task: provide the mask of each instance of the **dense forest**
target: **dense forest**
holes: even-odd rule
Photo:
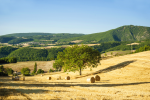
[[[0,50],[0,58],[5,57],[6,57],[13,51],[17,50],[19,48],[14,48],[10,46],[3,46],[5,47],[1,47]]]
[[[27,47],[22,47],[24,48],[20,48],[10,53],[7,57],[13,57],[17,58],[17,61],[48,61],[53,60],[57,57],[57,53],[62,51],[65,49],[63,48],[59,48],[45,49],[35,49]]]

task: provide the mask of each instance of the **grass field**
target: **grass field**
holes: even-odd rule
[[[28,67],[31,71],[32,72],[34,68],[35,62],[37,63],[37,69],[43,69],[45,71],[49,71],[51,67],[52,69],[53,67],[52,68],[53,64],[54,61],[26,61],[24,62],[20,62],[7,64],[3,64],[3,65],[6,69],[7,67],[10,68],[11,68],[15,71],[20,72],[22,68]]]
[[[33,76],[29,76],[25,77],[25,81],[20,80],[18,81],[13,81],[12,82],[11,77],[0,77],[0,99],[5,100],[11,99],[30,100],[85,100],[150,100],[150,51],[146,51],[146,52],[124,55],[124,56],[115,57],[104,60],[101,61],[101,66],[100,64],[97,68],[93,68],[91,72],[90,69],[86,69],[82,71],[82,76],[79,76],[79,72],[69,72],[63,73],[65,72],[59,72],[47,73],[43,76],[39,75]],[[95,75],[99,75],[101,77],[101,81],[97,81],[94,83],[89,83],[86,81],[88,77],[95,76]],[[25,66],[34,66],[34,61],[33,64],[27,63],[23,63],[26,64]],[[71,80],[65,80],[66,75],[67,76],[71,76]],[[62,80],[56,80],[57,76],[61,76]],[[48,80],[47,77],[51,76],[53,80]]]

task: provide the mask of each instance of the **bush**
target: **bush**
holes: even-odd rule
[[[38,69],[37,74],[44,73],[44,70],[40,69]]]
[[[6,68],[5,67],[4,72],[8,74],[8,75],[13,74],[14,71],[10,68]]]
[[[52,69],[50,69],[49,72],[54,72],[54,70]]]
[[[29,76],[30,74],[30,70],[27,66],[26,68],[22,68],[21,71],[21,73],[25,76]]]
[[[2,64],[0,67],[0,72],[3,72],[4,70],[4,68]]]
[[[16,74],[16,73],[12,75],[14,76],[19,76]]]

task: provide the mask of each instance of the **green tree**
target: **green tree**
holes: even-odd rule
[[[33,72],[36,73],[37,71],[37,63],[35,61],[34,70]]]
[[[13,74],[14,71],[10,68],[6,68],[5,67],[4,72],[8,74],[8,75]]]
[[[94,50],[90,47],[86,46],[88,45],[77,46],[79,45],[74,45],[70,47],[68,47],[62,52],[60,52],[58,53],[56,62],[54,63],[54,67],[57,62],[59,63],[58,66],[61,62],[62,66],[62,67],[66,73],[67,70],[68,71],[79,71],[80,76],[81,74],[81,70],[87,67],[93,68],[91,67],[97,67],[99,62],[100,62],[100,57],[101,59],[100,52],[98,50]]]
[[[0,72],[3,72],[4,70],[4,68],[2,64],[0,67]]]
[[[57,70],[61,70],[62,68],[63,62],[59,59],[60,60],[55,60],[55,62],[53,64],[53,68],[55,68]]]
[[[29,76],[30,74],[30,70],[27,66],[26,68],[22,68],[21,71],[21,73],[25,76]]]
[[[105,54],[105,58],[107,56],[106,52]]]
[[[38,69],[37,74],[44,73],[44,70],[40,69]]]
[[[113,56],[113,52],[111,52],[112,57]]]

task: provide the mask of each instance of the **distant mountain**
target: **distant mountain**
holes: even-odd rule
[[[138,26],[128,25],[126,26],[122,26],[115,29],[110,30],[105,32],[98,33],[88,34],[90,35],[85,35],[78,37],[76,37],[68,39],[63,39],[57,41],[59,42],[64,42],[76,40],[83,40],[82,43],[99,43],[113,41],[138,41],[148,39],[150,39],[150,27]]]
[[[2,43],[17,44],[23,42],[30,42],[28,41],[41,42],[43,40],[52,40],[48,42],[51,43],[51,41],[56,42],[61,39],[73,38],[74,37],[79,37],[85,34],[81,34],[73,33],[75,34],[67,33],[12,33],[14,34],[9,34],[1,36],[0,37],[0,42]]]
[[[150,27],[139,26],[129,25],[125,25],[127,26],[122,26],[115,29],[110,30],[105,32],[95,33],[86,35],[84,34],[79,34],[61,33],[17,33],[11,34],[0,36],[0,42],[4,43],[15,44],[23,42],[27,42],[31,41],[45,43],[53,43],[57,42],[59,44],[71,44],[73,40],[74,41],[77,40],[81,42],[79,43],[98,43],[114,41],[139,41],[147,39],[150,39]],[[42,40],[46,40],[47,41],[44,41]]]

